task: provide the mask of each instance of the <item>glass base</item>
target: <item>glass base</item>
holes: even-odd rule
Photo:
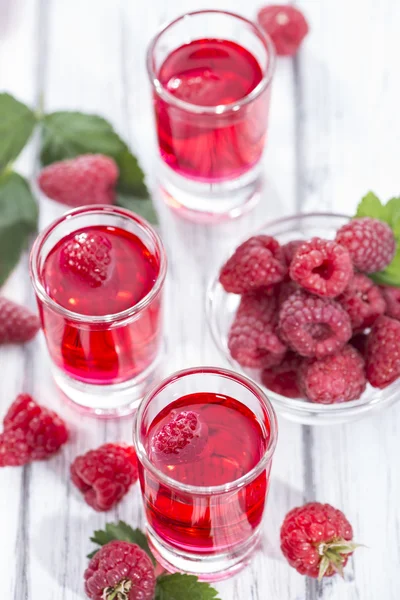
[[[262,188],[262,181],[259,164],[244,175],[234,180],[216,183],[207,183],[197,182],[181,176],[161,162],[159,184],[160,193],[163,200],[168,206],[182,217],[189,220],[202,223],[216,223],[237,218],[253,209],[260,199]]]
[[[52,370],[53,376],[58,386],[73,404],[87,413],[97,417],[111,418],[127,416],[135,411],[144,396],[159,378],[159,370],[160,360],[156,360],[152,365],[138,376],[130,380],[118,384],[100,385],[89,384],[75,379],[53,365]]]
[[[153,553],[160,565],[170,572],[180,572],[195,575],[202,581],[211,582],[219,581],[231,577],[248,565],[255,550],[259,542],[259,530],[255,530],[249,539],[243,544],[224,553],[211,555],[197,554],[185,552],[171,546],[159,537],[147,523],[146,528],[150,546]]]

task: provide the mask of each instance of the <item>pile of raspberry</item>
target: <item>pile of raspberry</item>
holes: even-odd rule
[[[243,367],[258,370],[262,383],[271,390],[290,398],[305,398],[311,402],[329,404],[356,400],[363,394],[368,381],[373,387],[384,388],[400,377],[400,289],[377,286],[368,275],[384,270],[392,261],[396,252],[396,243],[392,229],[385,223],[369,217],[354,219],[339,229],[334,241],[315,237],[307,241],[295,240],[282,245],[270,235],[256,235],[242,244],[221,269],[219,281],[227,292],[241,295],[241,301],[229,333],[228,345],[231,356]]]

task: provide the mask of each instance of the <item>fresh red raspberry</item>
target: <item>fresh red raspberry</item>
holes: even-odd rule
[[[135,544],[118,540],[107,543],[99,550],[90,561],[84,574],[85,592],[88,597],[94,600],[153,600],[155,592],[156,582],[155,572],[150,558],[145,551]]]
[[[347,250],[335,242],[318,238],[312,238],[312,239],[300,245],[295,252],[291,262],[290,271],[290,277],[301,286],[310,292],[321,296],[333,298],[343,292],[350,280],[353,274],[353,269],[351,259]]]
[[[379,316],[385,312],[386,303],[380,290],[366,275],[360,274],[355,274],[345,290],[337,299],[337,300],[349,315],[353,329],[362,329],[371,326]]]
[[[278,241],[269,236],[264,235],[260,235],[251,238],[238,247],[232,256],[221,269],[219,280],[222,285],[227,292],[242,294],[255,290],[259,288],[275,284],[283,280],[287,270],[284,263],[283,253]]]
[[[303,290],[299,290],[290,296],[282,305],[279,316],[279,331],[282,339],[288,343],[291,348],[302,356],[320,358],[338,352],[350,338],[352,333],[351,325],[349,316],[337,302],[309,294]]]
[[[193,411],[183,411],[174,416],[172,420],[166,423],[151,439],[151,455],[160,463],[169,464],[183,464],[196,460],[203,451],[208,441],[208,427],[206,423],[202,422],[198,414]]]
[[[304,243],[303,240],[293,240],[288,242],[282,246],[282,249],[284,256],[285,263],[287,266],[289,268],[294,255],[299,246],[303,243]]]
[[[337,233],[336,238],[337,242],[348,249],[355,268],[362,272],[369,273],[379,272],[387,267],[391,262],[396,251],[396,243],[393,232],[389,225],[376,219],[368,217],[364,217],[354,219],[340,228]]]
[[[367,378],[371,385],[378,388],[385,388],[396,380],[400,375],[400,322],[387,316],[380,316],[376,321],[370,333],[367,345],[366,362],[366,370]]]
[[[60,267],[66,273],[72,273],[82,281],[90,285],[90,287],[99,287],[105,282],[111,269],[112,255],[112,245],[108,237],[94,233],[81,232],[76,234],[73,238],[65,242],[60,253]]]
[[[4,420],[4,431],[0,436],[0,466],[10,466],[23,465],[35,460],[47,459],[57,452],[68,439],[68,430],[63,420],[54,412],[39,405],[28,394],[20,394],[9,408]]]
[[[75,158],[56,162],[42,169],[38,178],[38,184],[43,193],[54,200],[72,207],[78,207],[83,205],[104,204],[113,204],[115,199],[115,187],[119,174],[118,168],[114,160],[107,156],[99,154],[86,154]]]
[[[287,348],[277,334],[277,301],[275,297],[267,296],[260,292],[243,296],[228,336],[228,346],[231,356],[242,366],[253,368],[260,368],[275,365],[280,363],[285,353]]]
[[[298,50],[302,42],[309,30],[308,24],[303,14],[296,8],[290,5],[267,5],[258,11],[258,22],[260,25],[271,38],[275,46],[278,55],[283,56],[293,56]]]
[[[380,288],[386,303],[386,313],[388,316],[398,320],[400,320],[400,288],[396,287],[383,286]]]
[[[282,552],[289,563],[293,567],[301,574],[314,578],[330,577],[336,573],[342,574],[343,569],[347,563],[348,559],[356,548],[357,544],[353,543],[353,531],[351,525],[342,512],[328,504],[323,504],[315,502],[311,502],[300,507],[294,508],[287,514],[282,525],[280,535]]]
[[[349,342],[352,346],[358,350],[358,351],[364,358],[365,360],[368,339],[368,335],[362,332],[356,334],[351,338]]]
[[[40,327],[40,322],[38,317],[26,308],[3,297],[0,297],[0,343],[23,343],[32,339],[36,334]]]
[[[299,285],[295,282],[290,280],[277,285],[277,290],[278,308],[280,308],[285,301],[294,293],[300,289]]]
[[[331,404],[351,401],[359,398],[366,388],[365,363],[360,353],[352,345],[347,345],[336,354],[319,359],[304,360],[299,370],[299,386],[302,391],[311,402],[325,404]]]
[[[263,370],[261,376],[262,383],[270,390],[281,395],[291,398],[297,398],[301,396],[298,385],[298,371],[302,359],[299,356],[292,352],[288,352],[280,365],[268,368]]]
[[[107,443],[76,458],[71,465],[70,472],[72,481],[79,490],[84,494],[84,498],[88,505],[98,511],[108,511],[119,502],[137,480],[138,476],[137,458],[133,447],[121,444]]]

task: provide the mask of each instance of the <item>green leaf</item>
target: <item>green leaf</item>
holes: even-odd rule
[[[99,153],[112,157],[117,163],[120,173],[117,187],[122,193],[132,195],[141,198],[148,198],[149,194],[144,181],[144,174],[139,165],[137,160],[129,150],[128,146],[117,134],[110,123],[103,118],[96,115],[89,115],[78,112],[71,112],[63,111],[46,115],[43,120],[41,160],[44,165],[88,153]]]
[[[29,139],[32,133],[36,123],[36,116],[27,106],[18,101],[10,95],[3,92],[0,96],[0,172],[2,172],[9,163],[17,158]]]
[[[156,562],[148,544],[147,539],[143,532],[139,529],[134,529],[123,521],[119,521],[118,523],[107,523],[104,530],[96,530],[90,540],[101,547],[114,540],[126,541],[137,545],[147,553],[155,566]],[[96,549],[87,556],[89,559],[93,557],[99,549]]]
[[[119,193],[117,196],[117,200],[116,202],[119,207],[125,208],[139,215],[145,219],[150,223],[157,225],[158,223],[158,216],[153,204],[150,199],[139,199],[134,197]]]
[[[386,221],[386,211],[385,207],[381,202],[374,192],[370,191],[364,196],[357,207],[357,211],[355,217],[366,217],[366,216],[374,218],[381,220]]]
[[[171,575],[163,575],[157,578],[157,582],[155,600],[218,600],[218,592],[207,583],[201,583],[196,576],[180,574],[178,573]]]
[[[118,191],[124,194],[128,194],[140,198],[149,198],[149,193],[144,181],[144,174],[140,167],[136,158],[126,149],[114,157],[118,165],[120,174],[118,184]]]
[[[38,210],[34,197],[26,180],[21,176],[14,172],[6,172],[0,178],[0,285],[2,285],[18,262],[20,255],[27,245],[28,240],[30,235],[37,230]]]

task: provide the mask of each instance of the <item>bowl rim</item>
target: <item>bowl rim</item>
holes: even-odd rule
[[[252,379],[269,397],[277,409],[283,409],[293,413],[316,416],[324,414],[334,414],[338,416],[344,413],[348,415],[370,410],[376,405],[382,403],[382,392],[386,392],[386,400],[391,400],[392,394],[397,394],[394,389],[390,390],[393,384],[384,390],[377,389],[373,397],[363,398],[365,390],[360,399],[332,404],[325,404],[315,403],[298,398],[290,398],[277,393],[269,389],[253,376],[250,369],[246,370],[232,358],[221,336],[216,317],[217,294],[225,294],[235,298],[239,301],[240,295],[230,294],[224,291],[219,281],[219,269],[224,262],[222,260],[207,287],[206,296],[206,320],[214,344],[223,358],[227,361],[230,367]],[[343,213],[321,212],[312,212],[308,213],[302,213],[267,221],[253,232],[249,234],[244,238],[235,243],[235,247],[250,237],[278,225],[311,218],[330,218],[351,219],[352,217]],[[367,383],[367,389],[374,389]]]

